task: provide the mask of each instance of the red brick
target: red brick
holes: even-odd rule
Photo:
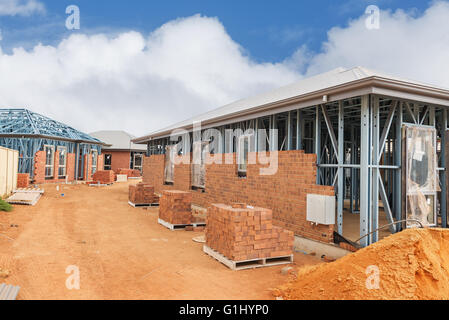
[[[17,188],[28,188],[29,186],[30,177],[28,173],[22,174],[23,173],[19,173],[17,176]]]
[[[237,164],[215,164],[206,165],[206,187],[205,192],[191,190],[191,166],[187,164],[176,165],[174,172],[174,185],[164,185],[164,155],[155,155],[144,158],[143,173],[143,182],[155,186],[155,193],[164,190],[174,190],[191,191],[192,195],[192,203],[203,208],[207,208],[214,203],[246,203],[253,206],[272,209],[272,224],[292,231],[297,235],[328,243],[333,241],[334,226],[314,225],[306,221],[306,214],[307,194],[316,194],[334,196],[335,192],[333,187],[316,185],[316,154],[306,154],[302,151],[281,151],[279,155],[278,172],[271,176],[261,176],[258,171],[265,166],[258,164],[248,164],[247,179],[242,179],[237,176]],[[266,230],[270,225],[256,225],[255,230]],[[225,155],[230,156],[236,163],[235,154]],[[191,155],[187,154],[185,159],[190,160]],[[224,155],[214,155],[218,157]]]

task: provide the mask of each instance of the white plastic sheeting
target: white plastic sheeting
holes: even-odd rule
[[[192,186],[198,188],[204,189],[205,187],[206,161],[206,157],[209,151],[209,142],[194,142],[193,147],[193,152],[192,175]]]
[[[407,219],[418,220],[425,227],[435,226],[437,223],[436,210],[437,192],[440,191],[437,167],[438,160],[436,149],[436,132],[435,128],[411,126],[406,128],[406,188],[407,199],[406,210]],[[417,222],[409,221],[406,227],[416,227],[420,225]]]
[[[165,183],[169,183],[173,184],[174,182],[174,167],[175,163],[174,162],[177,150],[177,145],[172,145],[174,146],[167,146],[166,148],[165,161],[164,175],[164,179]]]

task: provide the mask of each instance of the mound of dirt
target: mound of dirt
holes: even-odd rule
[[[298,271],[297,278],[279,289],[274,295],[285,299],[302,300],[397,300],[415,300],[449,299],[449,230],[441,229],[420,229],[418,230],[407,230],[384,239],[373,245],[332,263],[303,268]]]

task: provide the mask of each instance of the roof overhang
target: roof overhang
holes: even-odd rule
[[[223,116],[204,120],[201,123],[201,128],[206,129],[265,116],[323,104],[323,96],[327,96],[327,103],[369,94],[374,94],[409,101],[414,101],[432,105],[445,106],[449,106],[449,90],[418,84],[376,76],[372,76],[327,88],[282,100],[277,101],[263,105],[248,108],[242,111],[227,114]],[[163,130],[132,140],[135,143],[146,143],[158,139],[170,137],[173,131],[173,127],[168,130]],[[175,128],[188,131],[193,131],[194,123],[187,125]]]
[[[109,145],[105,143],[100,141],[98,142],[86,140],[76,140],[67,138],[51,136],[43,135],[37,135],[29,134],[31,135],[17,134],[0,134],[0,138],[9,138],[22,139],[26,138],[33,139],[46,139],[58,141],[65,141],[75,143],[85,144],[89,144],[105,146],[109,146]]]

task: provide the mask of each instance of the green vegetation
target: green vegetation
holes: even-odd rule
[[[14,209],[13,208],[11,205],[4,201],[0,199],[0,211],[10,212]]]

